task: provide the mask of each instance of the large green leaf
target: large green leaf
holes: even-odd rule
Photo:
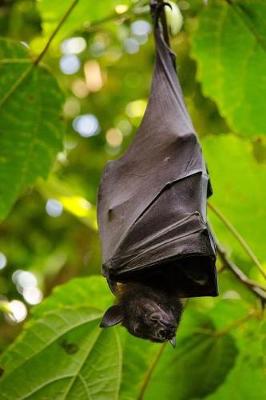
[[[106,0],[102,0],[96,4],[92,1],[82,0],[77,1],[71,0],[66,0],[63,2],[59,0],[42,0],[38,2],[38,6],[42,19],[42,26],[45,35],[49,35],[56,27],[63,16],[73,3],[74,7],[69,16],[63,25],[56,37],[56,41],[57,41],[69,35],[77,30],[81,30],[89,26],[91,22],[105,17],[114,11],[115,6],[122,3],[126,5],[132,2],[129,0]]]
[[[143,340],[139,339],[127,334],[124,338],[123,368],[123,372],[120,391],[119,400],[134,400],[140,398],[140,394],[148,372],[150,367],[154,360],[158,351],[160,351],[161,345],[156,344]]]
[[[80,279],[72,282],[59,288],[56,294],[41,305],[39,311],[36,309],[35,317],[22,334],[6,353],[1,357],[0,364],[4,372],[0,380],[0,387],[1,399],[25,399],[29,398],[40,399],[98,399],[105,400],[117,399],[121,374],[121,359],[120,342],[116,329],[101,330],[98,325],[102,313],[101,309],[93,308],[90,304],[94,305],[97,298],[99,307],[104,304],[99,299],[101,295],[105,296],[101,278],[87,278],[82,284]]]
[[[239,353],[233,368],[232,368],[223,384],[212,394],[207,398],[211,400],[235,399],[237,400],[244,399],[261,400],[266,398],[266,388],[264,383],[266,376],[265,366],[263,362],[263,344],[266,334],[265,323],[263,320],[263,312],[259,309],[255,310],[253,304],[252,308],[246,303],[239,299],[230,300],[228,299],[221,299],[216,302],[215,306],[208,312],[215,324],[221,332],[229,331],[236,341]],[[235,285],[232,290],[236,290]]]
[[[233,130],[244,135],[266,134],[265,107],[264,100],[266,96],[266,83],[265,79],[266,61],[266,27],[265,18],[260,17],[266,13],[266,4],[264,0],[244,0],[230,1],[211,0],[200,15],[197,28],[193,34],[192,47],[192,53],[198,64],[198,78],[202,83],[203,89],[205,94],[215,100],[220,109],[221,113],[227,120]]]
[[[91,307],[104,310],[112,303],[113,298],[103,277],[95,276],[91,276],[88,278],[77,278],[62,286],[59,286],[54,289],[52,296],[48,297],[45,301],[33,309],[33,318],[37,318],[41,316],[46,312],[59,307],[81,305],[87,304]]]
[[[0,40],[0,218],[5,216],[21,191],[28,185],[33,183],[38,176],[46,178],[53,163],[56,153],[60,150],[63,133],[63,128],[60,115],[63,97],[55,80],[49,72],[44,68],[33,64],[26,49],[22,44],[10,41]]]
[[[167,344],[162,346],[132,337],[121,329],[119,337],[116,328],[101,331],[98,326],[104,308],[112,302],[112,295],[108,292],[104,280],[98,276],[89,278],[77,279],[56,289],[52,295],[40,305],[36,307],[31,322],[27,324],[26,329],[0,359],[0,367],[3,372],[0,382],[1,399],[25,399],[29,398],[40,399],[117,399],[119,390],[119,399],[137,399],[142,393],[147,398],[159,399],[163,397],[180,399],[191,398],[197,393],[204,394],[210,393],[221,384],[233,365],[237,352],[232,338],[228,335],[216,335],[211,319],[189,307],[182,322],[178,336],[177,347],[175,351]],[[212,363],[212,371],[207,375],[206,368],[200,367],[200,363],[203,358]],[[121,386],[121,373],[122,361],[120,340],[124,343],[123,377]],[[198,384],[192,389],[190,383],[192,377]],[[173,384],[179,378],[179,385]],[[207,331],[202,334],[202,329]],[[158,385],[157,380],[161,377]]]
[[[156,344],[136,338],[130,335],[124,335],[123,358],[123,377],[120,390],[120,400],[134,400],[140,398],[145,389],[150,383],[151,375],[151,371],[157,367],[160,360],[159,355],[166,351],[165,345]],[[194,311],[191,307],[187,307],[182,319],[177,336],[178,339],[177,348],[181,339],[191,334],[195,327],[202,326],[209,327],[211,323],[210,319],[199,313]],[[171,353],[173,357],[176,353],[171,349]],[[166,346],[170,348],[170,344],[166,344]]]
[[[253,156],[253,148],[250,142],[246,140],[242,140],[232,135],[222,136],[208,136],[204,138],[202,142],[210,173],[214,190],[214,195],[209,201],[219,209],[222,214],[233,224],[246,240],[256,254],[262,261],[266,261],[266,249],[264,244],[262,238],[266,237],[266,226],[264,221],[266,217],[265,202],[265,197],[262,189],[266,187],[266,166],[257,162]],[[215,217],[213,213],[209,210],[209,216],[219,240],[230,249],[235,249],[237,254],[241,254],[239,245],[221,221]]]
[[[237,351],[234,340],[230,335],[219,336],[204,334],[194,334],[187,337],[178,343],[178,349],[173,353],[170,349],[166,349],[161,358],[158,367],[152,377],[151,382],[146,391],[145,399],[160,399],[163,397],[168,399],[185,400],[201,398],[214,391],[218,386],[222,384],[229,371],[233,367],[237,353]]]
[[[265,364],[263,361],[265,350],[263,350],[263,340],[265,340],[265,333],[262,332],[262,322],[254,320],[249,322],[248,326],[240,327],[235,333],[235,335],[240,352],[235,365],[228,376],[224,384],[219,387],[218,390],[207,398],[209,400],[220,400],[229,399],[240,400],[244,399],[263,400],[266,398],[266,387],[265,383],[266,379]]]
[[[215,330],[211,320],[202,314],[194,311],[192,307],[188,307],[185,311],[183,320],[177,334],[177,345],[174,351],[168,343],[161,345],[149,343],[127,336],[124,348],[123,376],[120,394],[120,400],[151,399],[180,399],[185,400],[199,398],[216,389],[223,381],[235,362],[237,351],[233,338],[229,335],[221,336],[215,335]],[[211,372],[208,366],[212,365]],[[201,332],[206,330],[206,335]]]

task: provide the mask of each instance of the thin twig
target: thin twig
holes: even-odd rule
[[[137,17],[137,15],[142,14],[145,12],[141,12],[141,13],[137,11],[139,6],[144,2],[140,0],[138,2],[133,4],[125,11],[121,13],[113,12],[110,14],[100,19],[93,21],[84,29],[82,31],[86,33],[90,33],[96,31],[98,27],[106,23],[111,22],[123,22],[131,20]]]
[[[215,332],[215,336],[217,337],[226,335],[227,334],[233,330],[238,328],[242,326],[246,323],[251,319],[256,316],[258,316],[258,310],[250,310],[248,314],[243,317],[239,319],[234,321],[227,326],[223,329],[219,331],[219,330]]]
[[[263,306],[266,302],[266,292],[265,287],[249,279],[237,265],[231,260],[229,258],[224,249],[218,244],[217,245],[217,252],[222,262],[228,269],[232,271],[235,276],[250,290],[261,300]]]
[[[252,309],[252,310],[248,312],[248,314],[241,318],[232,322],[223,329],[221,330],[210,329],[206,328],[198,327],[194,329],[193,329],[192,333],[195,334],[202,334],[210,336],[217,337],[225,335],[231,331],[240,327],[254,317],[259,315],[258,310],[256,310]]]
[[[132,10],[134,13],[134,8],[133,6],[124,12],[119,14],[115,13],[110,14],[103,18],[98,20],[92,21],[83,31],[86,33],[90,33],[96,31],[99,26],[112,21],[113,22],[117,22],[126,21],[132,18],[132,14],[131,16]]]
[[[242,247],[257,267],[265,279],[266,279],[266,274],[263,268],[258,259],[246,241],[233,225],[222,213],[218,208],[209,203],[208,202],[208,206],[211,211],[219,218],[232,234],[238,241],[241,245]]]
[[[37,66],[43,58],[47,51],[52,41],[66,20],[78,2],[80,0],[75,0],[68,9],[55,29],[48,40],[43,50],[42,51],[28,68],[24,70],[5,95],[1,100],[0,102],[0,106],[1,108],[4,104],[9,98],[25,80],[31,72],[35,66]]]
[[[167,342],[166,342],[162,344],[151,365],[146,374],[142,385],[140,391],[139,395],[137,399],[138,400],[143,400],[145,393],[145,392],[150,381],[153,373],[167,345]]]
[[[13,95],[13,94],[16,90],[26,78],[31,71],[32,71],[33,65],[32,65],[29,60],[29,65],[22,73],[5,94],[0,101],[0,108],[2,107],[9,98],[9,97]]]
[[[38,65],[45,55],[49,48],[51,43],[63,25],[73,10],[76,6],[78,4],[79,0],[74,0],[70,6],[66,11],[62,18],[51,35],[46,44],[44,48],[35,60],[33,64],[36,65]]]

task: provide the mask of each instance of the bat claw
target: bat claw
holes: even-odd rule
[[[156,19],[157,20],[160,16],[161,13],[164,8],[165,7],[169,7],[172,11],[172,5],[169,3],[164,1],[162,2],[157,1],[159,0],[154,0],[152,1],[151,2],[151,8],[153,11],[154,15]]]
[[[173,337],[173,338],[169,340],[169,342],[172,346],[174,349],[176,346],[176,337]]]

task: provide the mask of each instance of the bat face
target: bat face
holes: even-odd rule
[[[171,341],[175,338],[176,330],[180,320],[182,312],[182,303],[178,298],[170,296],[164,292],[158,291],[153,288],[140,285],[132,285],[119,299],[119,304],[109,308],[106,312],[101,323],[101,327],[109,327],[114,325],[120,323],[134,336],[150,340],[154,342],[160,342]]]
[[[164,342],[175,338],[177,326],[180,318],[179,314],[181,309],[175,312],[174,307],[163,304],[159,304],[155,301],[151,299],[143,297],[137,299],[129,305],[125,311],[124,319],[122,323],[132,335],[156,342]]]

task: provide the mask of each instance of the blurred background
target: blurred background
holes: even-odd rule
[[[62,112],[66,128],[63,144],[47,180],[39,179],[35,185],[23,190],[13,208],[0,225],[0,297],[9,303],[13,314],[0,314],[0,352],[18,335],[32,306],[40,303],[57,286],[75,277],[101,274],[101,257],[96,218],[97,189],[102,172],[107,160],[116,158],[125,152],[139,125],[147,103],[154,60],[154,46],[152,38],[152,29],[147,2],[143,1],[90,2],[66,23],[56,37],[42,61],[56,78],[65,97]],[[244,119],[246,111],[240,108],[234,119],[222,102],[215,83],[222,72],[221,59],[227,60],[228,54],[224,54],[217,62],[219,67],[206,63],[217,57],[214,46],[206,47],[204,59],[201,52],[204,46],[192,38],[198,28],[200,15],[208,7],[207,0],[178,1],[184,20],[182,31],[172,40],[172,46],[177,55],[177,67],[189,112],[203,144],[211,175],[215,194],[213,201],[214,206],[219,208],[225,220],[234,226],[251,246],[258,257],[260,264],[265,268],[265,198],[265,140],[262,136],[266,131],[259,127],[255,133],[247,127],[247,132],[235,121]],[[33,59],[40,53],[69,2],[17,0],[1,0],[0,5],[0,36],[21,42],[28,48]],[[233,258],[249,277],[261,283],[265,282],[260,272],[223,220],[210,210],[211,223],[219,239]],[[220,275],[220,288],[223,298],[236,299],[244,298],[246,310],[256,304],[256,298],[218,263],[218,269],[224,270]],[[258,25],[261,41],[266,38],[262,25]],[[207,299],[204,307],[214,307],[213,299]],[[204,61],[210,82],[205,84]],[[240,106],[245,99],[239,91]],[[83,15],[86,8],[90,10],[86,19]],[[262,110],[259,97],[257,103],[258,110]],[[252,105],[256,94],[250,93]],[[265,128],[265,114],[260,126]],[[232,34],[226,41],[235,40]],[[229,77],[225,73],[227,82],[231,85]]]

